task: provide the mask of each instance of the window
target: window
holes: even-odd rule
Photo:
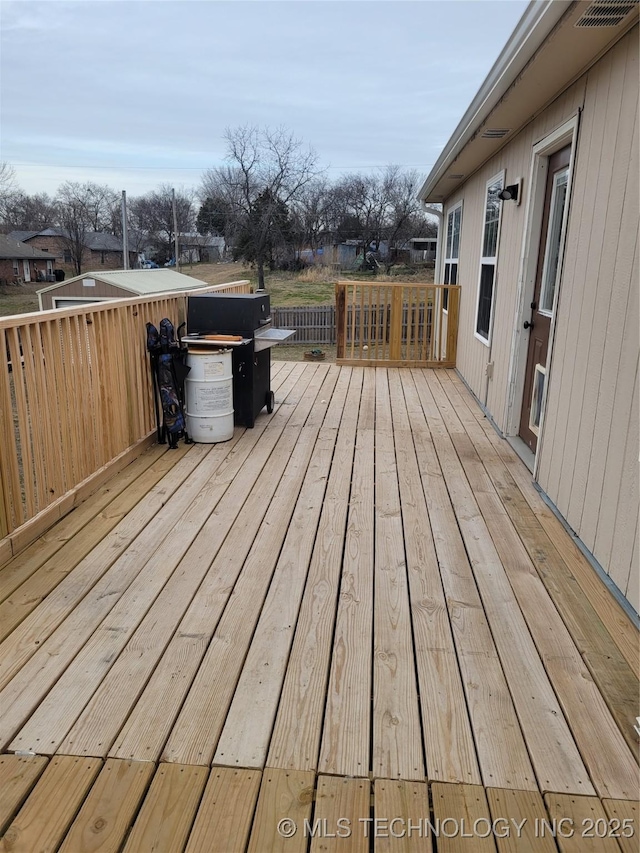
[[[553,309],[554,298],[558,273],[558,267],[563,234],[562,233],[568,186],[568,167],[556,173],[553,182],[550,211],[543,271],[540,304],[540,311],[551,313]]]
[[[71,252],[67,250],[64,250],[63,259],[64,257],[64,263],[67,264],[73,263],[72,262]]]
[[[532,392],[532,400],[530,412],[529,428],[537,437],[539,434],[544,387],[546,375],[546,368],[540,364],[536,364],[535,368]]]
[[[17,259],[13,259],[13,272],[15,276],[19,276],[19,263]]]
[[[459,251],[461,224],[462,204],[461,201],[449,211],[447,219],[447,231],[445,251],[444,284],[456,285],[458,282],[458,273]],[[443,293],[443,310],[448,310],[448,297],[449,293],[446,289]]]
[[[501,202],[498,196],[504,185],[504,173],[491,179],[487,184],[484,227],[483,226],[482,252],[478,292],[475,333],[484,343],[489,344],[492,323],[495,282],[495,274],[499,237],[501,213]]]

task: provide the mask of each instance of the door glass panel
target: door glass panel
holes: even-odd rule
[[[551,312],[553,308],[554,298],[558,274],[558,268],[562,239],[562,228],[567,197],[568,177],[568,169],[564,169],[556,174],[554,178],[546,246],[543,270],[540,307],[542,311]]]
[[[546,371],[545,367],[536,363],[533,382],[532,399],[529,427],[534,434],[538,436],[541,417],[541,411]]]

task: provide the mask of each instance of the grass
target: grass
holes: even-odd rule
[[[9,285],[0,287],[0,316],[7,316],[17,314],[27,313],[39,310],[38,298],[36,294],[37,290],[47,286],[46,283],[40,282],[36,283],[32,282],[21,285]]]
[[[367,274],[351,273],[344,271],[337,273],[329,268],[312,267],[299,272],[276,271],[267,273],[265,279],[266,290],[270,294],[272,306],[277,307],[333,304],[335,299],[335,283],[338,278],[343,279],[367,280],[378,282],[408,280],[417,284],[433,282],[433,270],[397,268],[397,274],[372,276]],[[217,284],[249,278],[253,287],[257,287],[257,272],[240,263],[203,263],[181,267],[182,273],[212,284]],[[0,288],[0,316],[25,313],[39,310],[36,292],[47,284],[31,282],[20,285],[8,285]]]
[[[279,344],[271,349],[271,357],[273,361],[304,361],[304,353],[311,350],[320,349],[325,353],[325,363],[335,362],[337,354],[337,347],[333,345],[308,344]]]

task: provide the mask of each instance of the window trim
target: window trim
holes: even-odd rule
[[[462,223],[462,216],[463,200],[461,197],[457,202],[447,209],[446,217],[443,222],[444,234],[444,253],[442,275],[443,284],[445,278],[447,263],[455,263],[457,267],[456,278],[456,283],[459,283],[458,278],[460,251],[460,247]],[[452,225],[452,245],[453,243],[453,222],[455,219],[455,211],[460,209],[460,228],[458,240],[458,257],[448,257],[448,221],[450,216],[453,216]],[[445,309],[444,304],[442,310],[444,314],[448,314],[448,304]]]
[[[473,317],[473,331],[474,337],[487,347],[491,347],[494,318],[496,283],[496,274],[500,243],[503,205],[501,201],[499,209],[495,256],[480,256],[475,311]],[[485,339],[477,330],[481,282],[482,278],[482,268],[489,265],[494,267],[488,335]],[[500,181],[503,189],[505,185],[506,170],[503,169],[496,173],[486,181],[485,187],[480,249],[482,253],[484,248],[486,221],[486,210],[488,191],[490,186]]]
[[[566,182],[565,201],[562,216],[560,223],[558,260],[556,266],[556,272],[554,282],[554,290],[550,308],[543,308],[543,299],[547,295],[549,264],[549,255],[546,247],[541,279],[540,303],[537,311],[550,319],[553,317],[556,304],[555,294],[558,287],[561,270],[560,262],[563,256],[564,244],[566,240],[566,231],[568,199],[570,165],[562,172],[557,172],[554,178],[550,213],[546,236],[545,246],[548,247],[553,225],[553,216],[557,202],[556,192],[558,187],[557,180],[560,174],[566,174]]]

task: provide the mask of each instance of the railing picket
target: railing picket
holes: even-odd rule
[[[148,361],[145,348],[146,317],[156,324],[166,315],[178,322],[184,317],[187,292],[173,294],[97,303],[87,306],[0,318],[0,539],[7,536],[69,492],[132,445],[152,433],[155,420]],[[201,292],[251,292],[248,281],[203,288]]]
[[[358,364],[364,361],[376,365],[446,367],[455,366],[459,296],[460,285],[416,285],[409,283],[337,282],[336,287],[336,327],[345,345],[338,347],[337,362]],[[446,289],[449,295],[450,307],[445,325],[442,295]]]
[[[3,536],[20,523],[18,519],[18,509],[11,495],[20,495],[20,482],[18,466],[12,463],[18,456],[18,444],[13,415],[14,407],[12,401],[11,387],[12,383],[13,363],[10,371],[8,359],[0,381],[0,428],[1,446],[5,449],[6,455],[0,454],[0,484],[2,488],[2,500],[3,508],[0,512],[2,528],[0,532]],[[9,354],[9,337],[4,329],[0,329],[0,347],[3,354]]]

